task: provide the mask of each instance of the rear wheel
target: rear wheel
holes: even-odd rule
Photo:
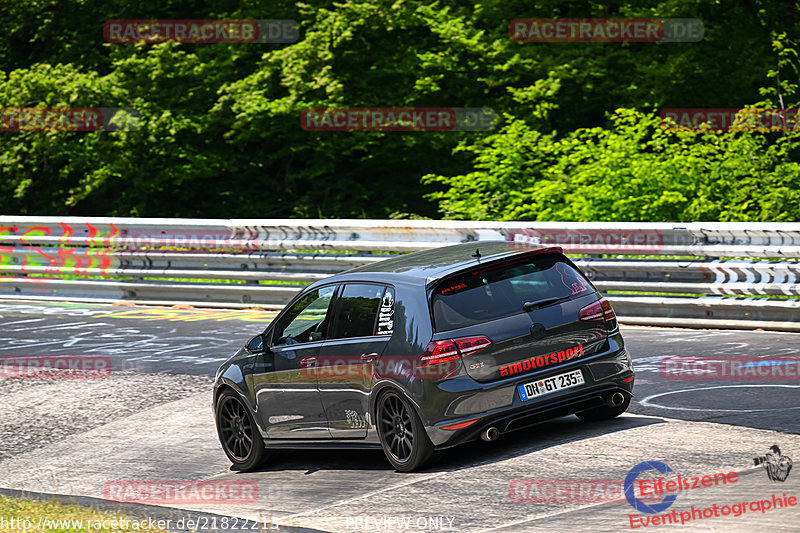
[[[580,420],[587,422],[599,421],[612,419],[620,415],[626,411],[630,403],[630,397],[626,396],[623,402],[618,406],[610,406],[606,405],[593,408],[576,413],[576,414]]]
[[[422,422],[414,409],[410,406],[409,402],[393,391],[388,391],[379,396],[377,408],[378,417],[377,424],[382,447],[385,454],[390,463],[399,471],[408,472],[418,469],[430,459],[433,453],[433,445],[425,432]]]
[[[221,393],[217,402],[216,411],[216,424],[219,438],[223,449],[235,467],[243,471],[253,469],[262,463],[271,455],[270,451],[265,449],[264,442],[249,410],[236,393],[228,389]]]

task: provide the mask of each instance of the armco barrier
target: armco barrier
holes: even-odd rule
[[[475,222],[417,220],[217,220],[0,216],[0,297],[90,301],[128,300],[143,303],[183,303],[212,306],[282,306],[306,283],[401,253],[465,242],[504,240],[513,246],[531,243],[561,246],[580,265],[600,291],[607,292],[623,322],[641,324],[800,330],[800,223],[587,223]]]

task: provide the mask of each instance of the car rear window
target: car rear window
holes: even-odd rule
[[[523,303],[552,298],[569,298],[582,296],[593,290],[586,278],[566,262],[563,256],[556,254],[534,256],[483,267],[478,266],[457,276],[446,279],[437,286],[432,297],[434,324],[436,331],[444,331],[467,326],[523,312]]]

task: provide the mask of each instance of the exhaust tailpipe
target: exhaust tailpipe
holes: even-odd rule
[[[496,441],[499,437],[500,434],[498,429],[493,426],[486,429],[481,432],[480,436],[484,441],[489,442]]]
[[[607,400],[608,405],[613,407],[617,407],[623,404],[625,398],[623,394],[619,392],[615,392],[610,394]]]

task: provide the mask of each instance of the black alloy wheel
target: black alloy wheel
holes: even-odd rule
[[[383,450],[389,461],[398,471],[407,472],[416,470],[429,460],[433,452],[433,446],[426,433],[419,417],[409,403],[394,391],[387,391],[380,396],[378,403],[378,429]]]
[[[230,390],[226,390],[221,393],[217,403],[216,414],[216,422],[219,439],[226,454],[234,465],[241,470],[249,470],[259,465],[268,457],[269,453],[265,448],[264,442],[249,410],[235,393]]]

